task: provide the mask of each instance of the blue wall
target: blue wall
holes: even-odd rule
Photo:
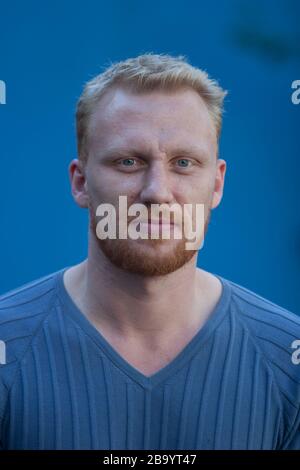
[[[67,265],[75,264],[86,256],[87,232],[87,213],[78,208],[71,198],[67,170],[68,163],[76,154],[74,116],[75,103],[81,92],[83,83],[99,72],[102,65],[147,51],[186,55],[193,64],[205,69],[228,90],[220,155],[228,164],[224,200],[213,213],[204,248],[197,261],[205,269],[222,275],[299,314],[300,308],[300,229],[299,191],[300,169],[299,141],[300,107],[291,103],[291,82],[300,78],[300,4],[297,0],[257,1],[219,0],[215,2],[192,0],[144,1],[140,0],[80,1],[55,1],[41,2],[28,0],[0,3],[0,80],[6,81],[6,105],[0,105],[1,217],[0,245],[1,263],[0,293]]]

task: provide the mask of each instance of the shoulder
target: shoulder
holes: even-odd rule
[[[287,347],[290,356],[292,347],[291,345],[294,340],[300,339],[300,316],[293,312],[242,286],[232,281],[226,280],[229,284],[231,288],[231,306],[245,326],[246,326],[254,337],[261,342],[265,342],[266,346],[272,348],[278,346],[279,349]],[[279,354],[279,350],[276,352]]]
[[[281,384],[286,383],[290,379],[290,384],[294,383],[297,393],[297,398],[300,404],[300,360],[296,361],[295,355],[296,350],[300,345],[300,316],[295,313],[290,311],[246,288],[229,280],[231,287],[231,302],[232,308],[238,318],[247,330],[253,341],[264,355],[265,359],[272,368],[277,378]]]
[[[29,282],[20,286],[1,295],[0,296],[0,328],[3,328],[5,324],[29,319],[36,315],[44,313],[51,303],[54,295],[57,274],[61,271],[57,271]]]
[[[230,286],[231,294],[230,310],[232,316],[244,331],[248,340],[249,346],[253,349],[260,363],[268,374],[279,395],[285,422],[285,430],[289,429],[291,433],[300,423],[300,316],[241,285],[225,279]]]
[[[21,367],[22,361],[25,357],[30,345],[39,332],[44,321],[53,309],[56,296],[56,282],[57,276],[60,271],[57,271],[22,285],[1,295],[0,298],[0,422],[4,414],[9,392],[16,376],[16,371]]]
[[[0,337],[2,352],[5,348],[6,356],[5,364],[14,362],[20,358],[28,343],[38,330],[43,321],[52,310],[55,300],[57,274],[61,271],[57,271],[20,286],[0,296]]]

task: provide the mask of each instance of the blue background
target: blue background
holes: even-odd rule
[[[213,212],[204,248],[199,254],[198,265],[238,283],[300,315],[300,281],[299,140],[300,107],[291,103],[291,82],[300,78],[300,4],[299,0],[255,1],[221,0],[214,2],[165,0],[161,1],[123,0],[97,1],[52,1],[0,1],[0,79],[5,81],[7,89],[6,104],[0,105],[1,211],[0,249],[1,259],[1,293],[83,259],[87,253],[87,212],[77,207],[71,198],[67,169],[69,161],[76,156],[74,109],[84,83],[98,73],[110,62],[147,52],[183,54],[195,65],[203,68],[228,91],[220,151],[220,156],[228,162],[223,203]]]

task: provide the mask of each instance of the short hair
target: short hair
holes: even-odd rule
[[[100,98],[110,89],[114,87],[125,87],[136,93],[141,92],[148,92],[156,90],[176,90],[183,87],[188,87],[198,92],[206,104],[215,126],[218,140],[220,136],[223,110],[223,102],[227,92],[218,85],[217,81],[209,78],[207,72],[188,63],[185,56],[181,55],[176,57],[165,54],[146,53],[136,57],[113,63],[101,73],[86,83],[77,104],[76,113],[77,146],[79,159],[86,163],[88,152],[88,127],[90,118]]]

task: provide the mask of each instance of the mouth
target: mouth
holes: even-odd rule
[[[141,221],[142,224],[151,225],[160,225],[158,226],[168,225],[173,226],[174,224],[173,222],[168,220],[154,219],[147,219],[149,220]]]

